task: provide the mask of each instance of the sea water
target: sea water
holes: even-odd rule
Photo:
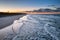
[[[27,15],[19,19],[20,20],[15,20],[12,25],[9,26],[1,30],[0,31],[0,35],[3,34],[5,34],[3,36],[5,37],[1,37],[2,39],[3,40],[60,40],[60,15],[55,15],[57,14],[51,15],[39,15],[35,14],[37,15]]]

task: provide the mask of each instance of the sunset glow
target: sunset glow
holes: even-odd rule
[[[0,8],[0,12],[18,12],[27,11],[31,11],[37,9],[39,8],[36,8],[28,7],[26,8]]]
[[[55,5],[55,7],[60,7],[60,0],[0,0],[0,12],[16,12],[27,11],[31,11],[36,9],[45,8],[52,7],[47,5]],[[51,8],[54,9],[56,8]],[[54,3],[53,4],[53,2],[54,2]]]

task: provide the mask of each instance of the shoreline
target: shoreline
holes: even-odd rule
[[[0,29],[5,28],[5,27],[10,25],[15,21],[13,20],[17,20],[22,17],[26,15],[13,15],[15,16],[12,15],[10,16],[6,16],[0,17]]]

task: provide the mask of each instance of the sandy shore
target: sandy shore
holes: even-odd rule
[[[12,24],[14,21],[15,20],[17,20],[21,17],[25,15],[14,15],[16,16],[12,16],[0,17],[0,29],[1,29]]]

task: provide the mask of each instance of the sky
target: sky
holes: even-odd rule
[[[55,7],[60,7],[60,0],[0,0],[0,13],[2,11],[6,12],[7,11],[14,12],[27,11],[37,9],[44,8],[48,8],[53,6],[50,5],[55,5]]]

